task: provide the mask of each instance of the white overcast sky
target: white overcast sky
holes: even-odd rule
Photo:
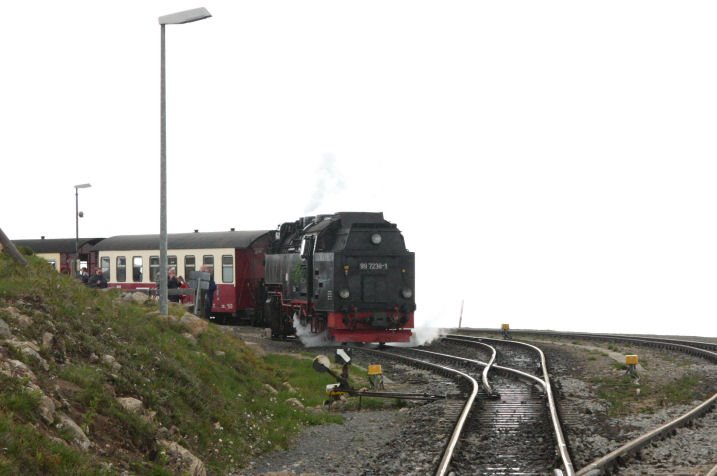
[[[522,328],[717,336],[717,186],[717,2],[606,1],[595,2],[475,1],[152,1],[39,1],[2,3],[3,23],[0,29],[0,151],[2,174],[0,226],[12,239],[75,237],[74,185],[89,182],[93,188],[80,190],[80,236],[159,233],[159,129],[160,15],[204,5],[215,16],[201,22],[167,27],[168,135],[168,232],[268,229],[306,214],[378,210],[403,230],[408,248],[416,252],[418,324],[456,326],[464,299],[464,326]]]

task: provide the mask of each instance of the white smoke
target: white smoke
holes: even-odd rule
[[[310,325],[301,325],[298,315],[298,313],[294,313],[293,318],[293,324],[296,331],[296,335],[305,347],[314,347],[336,345],[329,340],[328,332],[325,329],[323,332],[316,334],[312,333]]]
[[[339,170],[336,164],[336,158],[331,154],[324,154],[323,158],[315,174],[316,180],[313,193],[304,210],[304,214],[308,216],[319,210],[319,208],[323,203],[327,195],[341,191],[344,187],[344,183]]]
[[[450,332],[446,329],[434,327],[429,327],[417,327],[412,330],[411,340],[407,343],[392,343],[393,346],[406,347],[412,347],[429,345],[434,341],[441,338]]]

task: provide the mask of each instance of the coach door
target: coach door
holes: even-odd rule
[[[243,249],[237,249],[235,255],[235,279],[237,310],[237,317],[246,317],[249,312],[253,312],[254,304],[254,290],[251,285],[251,269],[248,254],[251,250]]]

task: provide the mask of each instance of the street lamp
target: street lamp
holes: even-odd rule
[[[161,113],[161,120],[160,183],[160,254],[159,287],[160,314],[165,316],[168,312],[167,263],[167,221],[166,158],[166,95],[165,72],[165,25],[172,24],[182,24],[202,20],[212,16],[207,9],[202,7],[162,16],[158,18],[161,29],[161,97],[160,101]]]
[[[76,211],[75,215],[76,219],[76,228],[75,251],[75,260],[73,268],[73,275],[77,277],[78,271],[78,265],[80,260],[79,253],[79,221],[80,215],[78,203],[78,189],[90,188],[92,184],[86,183],[84,184],[75,185]]]

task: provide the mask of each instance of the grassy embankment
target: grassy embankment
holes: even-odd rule
[[[193,337],[178,319],[185,311],[173,304],[169,312],[174,318],[159,318],[155,304],[146,305],[123,301],[117,291],[100,291],[86,288],[69,277],[51,271],[44,261],[30,256],[30,266],[22,269],[0,252],[0,318],[8,324],[11,336],[0,337],[0,474],[114,474],[126,469],[137,474],[174,474],[173,464],[158,443],[159,439],[175,441],[203,461],[209,473],[224,474],[244,466],[253,456],[286,445],[302,426],[341,420],[337,415],[295,408],[284,401],[297,396],[308,408],[324,401],[320,389],[332,381],[328,375],[315,373],[308,364],[302,369],[282,370],[282,363],[291,362],[291,357],[271,356],[271,363],[257,356],[238,340],[212,326]],[[66,426],[60,423],[60,416],[68,415],[85,432],[92,444],[88,450],[78,448]],[[29,377],[20,378],[2,369],[12,360],[24,362],[32,371],[39,391],[28,386]],[[39,406],[43,394],[53,400],[58,410],[51,423],[40,417]],[[13,345],[9,341],[35,343],[46,364]],[[132,397],[142,401],[142,410],[135,414],[118,403],[119,397]],[[287,380],[299,391],[297,395],[281,384]],[[267,384],[279,391],[277,395],[265,388]]]

